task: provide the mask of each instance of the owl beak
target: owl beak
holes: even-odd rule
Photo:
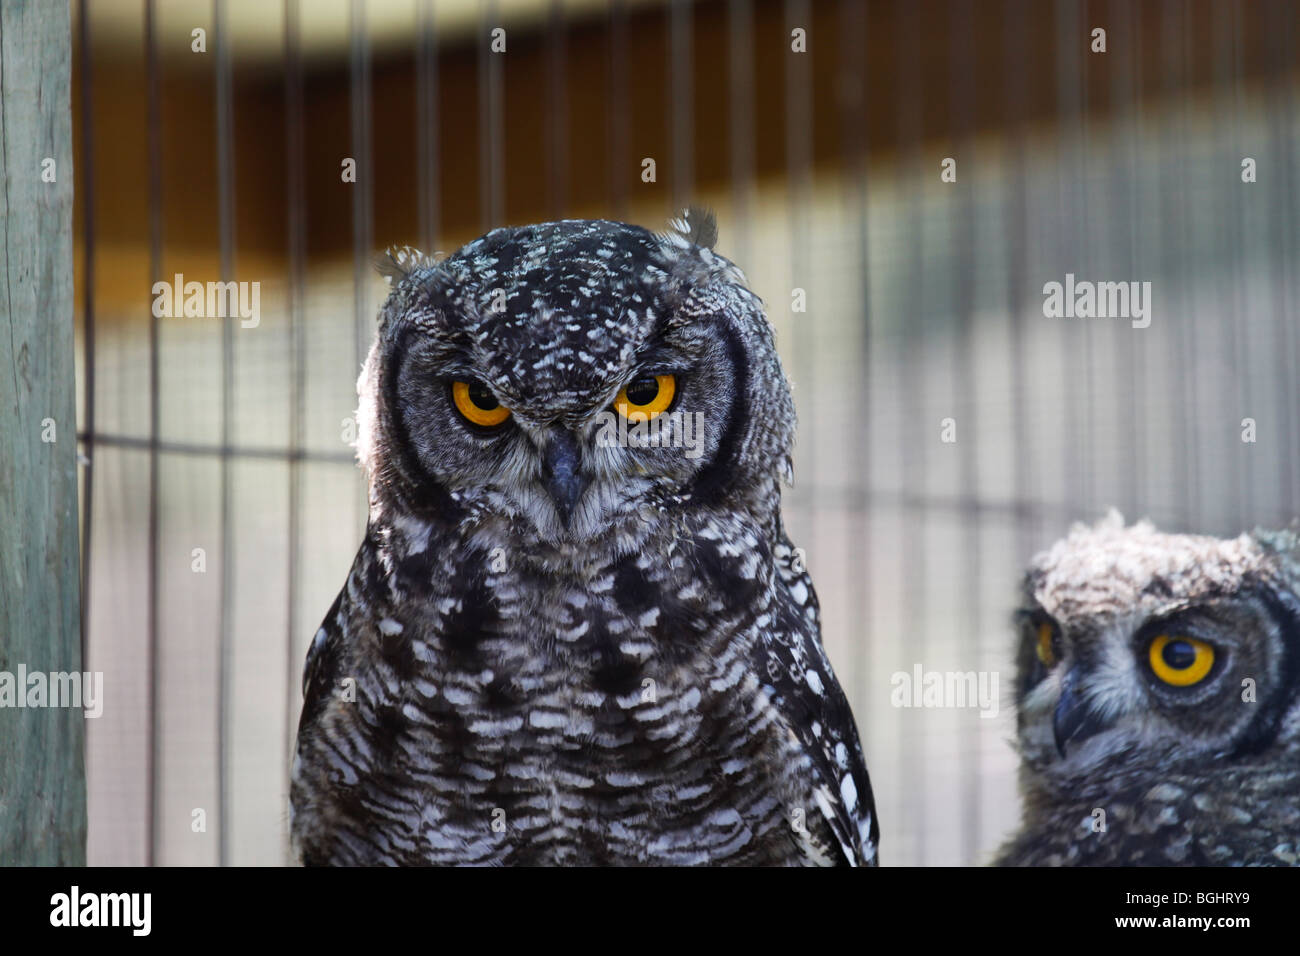
[[[1062,757],[1066,757],[1066,745],[1071,742],[1084,740],[1108,728],[1108,723],[1099,717],[1079,690],[1077,672],[1073,668],[1066,673],[1062,683],[1060,696],[1053,717],[1054,740],[1058,751]]]
[[[555,429],[543,455],[542,470],[543,484],[556,507],[564,527],[568,528],[573,512],[590,481],[580,473],[581,458],[577,438],[572,432],[562,429]]]

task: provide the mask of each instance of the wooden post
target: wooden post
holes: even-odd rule
[[[55,677],[80,672],[77,451],[75,406],[72,225],[73,181],[70,100],[71,23],[68,0],[0,0],[0,601],[0,865],[85,864],[86,813],[83,710],[62,699],[73,684]]]

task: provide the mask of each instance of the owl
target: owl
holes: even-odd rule
[[[1300,578],[1300,539],[1292,532],[1257,532],[1230,539],[1162,533],[1146,521],[1129,527],[1115,512],[1094,527],[1080,526],[1034,561],[1024,580],[1016,694],[1023,816],[1021,831],[1001,849],[997,862],[1003,865],[1292,865],[1300,861]]]
[[[494,230],[437,263],[404,249],[381,266],[393,283],[359,382],[358,455],[368,474],[369,524],[347,581],[310,645],[291,782],[291,837],[304,864],[875,864],[878,828],[855,721],[821,644],[818,603],[802,559],[782,528],[781,484],[791,473],[794,407],[765,313],[736,266],[712,250],[717,231],[711,215],[690,209],[663,234],[611,221],[566,221]]]

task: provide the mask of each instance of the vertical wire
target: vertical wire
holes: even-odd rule
[[[561,219],[567,206],[566,175],[568,161],[567,148],[567,135],[568,121],[566,91],[566,34],[562,0],[551,0],[547,26],[546,77],[547,103],[547,147],[548,167],[547,184],[549,217],[554,220]]]
[[[672,194],[675,214],[690,201],[693,189],[693,123],[692,0],[669,0],[669,58],[667,66],[670,86],[667,104],[672,147]]]
[[[231,698],[233,571],[233,553],[231,473],[234,413],[234,315],[222,318],[222,392],[220,473],[221,571],[219,622],[218,802],[219,812],[219,865],[228,865],[230,857],[229,761]],[[232,282],[235,228],[231,62],[226,0],[214,0],[214,34],[216,53],[216,79],[220,269],[222,282]]]
[[[1137,117],[1134,77],[1137,66],[1137,16],[1134,5],[1123,0],[1108,0],[1108,35],[1111,39],[1109,56],[1115,56],[1108,93],[1112,118],[1112,151],[1110,174],[1108,223],[1123,223],[1114,240],[1123,247],[1112,260],[1116,267],[1127,266],[1126,280],[1137,281],[1139,277],[1137,232],[1138,214]],[[1123,513],[1131,518],[1137,517],[1139,494],[1144,478],[1145,430],[1143,426],[1145,411],[1137,376],[1136,348],[1120,346],[1112,349],[1112,359],[1117,370],[1116,378],[1128,391],[1129,409],[1118,413],[1120,429]],[[1121,134],[1125,138],[1122,148],[1119,143]]]
[[[89,27],[89,5],[87,0],[78,0],[78,15],[81,121],[82,130],[80,163],[83,201],[84,247],[83,332],[84,391],[83,398],[84,462],[84,483],[82,500],[80,589],[81,593],[80,642],[83,668],[87,665],[91,572],[93,481],[96,434],[95,409],[95,367],[96,363],[94,290],[95,286],[95,184],[93,171],[92,62]]]
[[[796,26],[805,29],[809,51],[817,41],[813,35],[808,0],[785,0],[784,17],[785,99],[784,120],[790,263],[791,286],[804,289],[805,312],[793,315],[790,342],[791,363],[795,375],[794,387],[796,411],[802,412],[805,421],[816,422],[816,324],[811,317],[825,304],[812,294],[809,215],[812,206],[811,185],[811,145],[814,103],[812,99],[808,63],[812,52],[793,52],[789,39],[791,30]],[[804,485],[796,471],[796,482],[801,491],[798,498],[806,508],[809,519],[802,534],[804,547],[809,555],[817,554],[818,497],[815,491],[815,480]],[[800,431],[800,443],[803,447],[802,460],[811,476],[816,474],[817,426]]]
[[[300,568],[302,485],[302,451],[304,440],[305,402],[305,330],[304,321],[305,229],[303,95],[299,0],[284,0],[285,40],[285,70],[286,160],[288,267],[288,314],[290,326],[290,441],[288,503],[288,609],[286,625],[286,695],[284,741],[287,751],[284,767],[290,768],[295,752],[294,731],[300,667],[296,650],[296,638],[300,625],[297,602],[301,591]],[[289,844],[287,838],[284,845],[287,863]]]
[[[911,307],[911,314],[899,330],[906,387],[902,391],[902,420],[918,428],[928,427],[924,420],[922,344],[926,321],[924,288],[920,269],[924,254],[922,229],[924,210],[921,180],[923,87],[920,67],[921,49],[919,12],[914,4],[906,3],[897,6],[899,20],[895,78],[902,95],[897,96],[898,151],[904,170],[903,224],[907,237],[899,244],[904,250],[902,301]],[[912,526],[904,536],[902,563],[905,570],[904,626],[914,661],[925,662],[928,642],[925,627],[923,582],[925,578],[924,530],[927,516],[922,505],[925,480],[921,439],[902,440],[901,468],[903,496]],[[899,764],[905,768],[905,793],[925,793],[925,761],[915,759],[915,748],[924,748],[924,740],[902,733],[899,740]],[[924,866],[927,848],[925,810],[908,801],[909,817],[903,822],[914,842],[913,864]]]
[[[1091,36],[1087,27],[1089,0],[1073,0],[1069,27],[1075,36],[1070,45],[1074,65],[1069,111],[1073,157],[1070,194],[1071,223],[1077,223],[1082,240],[1079,261],[1085,277],[1092,278],[1094,266],[1098,259],[1093,250],[1096,224],[1090,214],[1090,168],[1091,146],[1089,134],[1090,94],[1087,78],[1091,55],[1086,44]],[[1095,506],[1098,454],[1097,365],[1096,361],[1098,333],[1096,323],[1087,320],[1082,326],[1081,359],[1085,396],[1080,405],[1082,415],[1083,451],[1080,474],[1080,508],[1087,516]]]
[[[1172,286],[1187,276],[1181,203],[1186,199],[1182,186],[1188,173],[1186,158],[1186,125],[1180,88],[1186,77],[1182,69],[1182,33],[1186,30],[1185,7],[1177,0],[1164,0],[1160,41],[1163,73],[1161,86],[1168,112],[1177,118],[1162,121],[1160,169],[1161,212],[1158,218],[1159,248],[1162,252],[1161,273],[1162,283]],[[1195,299],[1185,288],[1181,306],[1176,315],[1170,309],[1170,320],[1175,322],[1174,335],[1178,373],[1175,378],[1182,383],[1181,392],[1173,403],[1174,434],[1179,437],[1173,442],[1171,487],[1179,528],[1188,528],[1199,514],[1198,448],[1195,433],[1196,391],[1193,382],[1199,373],[1194,345]],[[1171,121],[1178,128],[1174,134],[1168,132]]]
[[[1090,123],[1091,100],[1088,79],[1091,53],[1087,44],[1089,40],[1089,0],[1076,0],[1073,5],[1071,26],[1076,37],[1072,44],[1075,67],[1072,97],[1070,103],[1074,160],[1071,187],[1071,223],[1078,223],[1082,242],[1080,261],[1084,275],[1090,278],[1100,257],[1094,253],[1097,225],[1090,213],[1091,178],[1089,162],[1091,158]],[[1085,397],[1081,405],[1084,436],[1080,494],[1083,513],[1088,515],[1095,506],[1100,443],[1098,432],[1097,343],[1100,336],[1095,322],[1085,322],[1082,327],[1082,375]]]
[[[870,483],[872,394],[871,367],[871,285],[868,194],[868,111],[865,52],[869,34],[864,0],[840,0],[839,15],[841,74],[849,87],[841,111],[841,140],[844,175],[851,180],[851,198],[858,250],[861,339],[854,405],[856,426],[851,446],[852,470],[859,483],[860,498],[851,518],[851,533],[846,540],[845,566],[857,569],[852,595],[850,620],[858,622],[860,640],[853,646],[851,700],[870,686],[870,656],[874,633],[870,615],[872,606],[871,495]],[[864,712],[858,707],[859,722]]]
[[[439,229],[438,185],[439,181],[439,121],[440,123],[436,24],[433,0],[420,0],[418,11],[417,94],[417,146],[419,167],[417,177],[420,239],[422,250],[431,256],[436,252]]]
[[[496,0],[480,0],[480,29],[478,43],[479,140],[480,167],[479,172],[481,225],[484,232],[503,224],[504,192],[503,152],[504,146],[504,128],[502,104],[502,56],[492,52],[490,31],[499,27]]]
[[[1056,49],[1056,106],[1059,144],[1057,159],[1057,219],[1054,230],[1057,236],[1057,271],[1076,272],[1079,255],[1072,224],[1079,204],[1075,196],[1081,166],[1070,158],[1079,145],[1072,127],[1077,117],[1080,65],[1077,45],[1083,41],[1078,25],[1076,0],[1057,0],[1055,5]],[[1073,517],[1078,517],[1088,496],[1088,455],[1081,452],[1087,432],[1087,402],[1065,401],[1066,433],[1065,466],[1066,510]],[[1087,320],[1076,319],[1057,326],[1062,360],[1062,373],[1068,379],[1078,379],[1077,339],[1087,348]],[[1087,247],[1087,232],[1085,227],[1083,245]],[[1087,271],[1080,271],[1080,278],[1087,278]]]
[[[374,170],[372,147],[370,53],[365,0],[351,0],[350,77],[350,104],[352,149],[357,167],[357,177],[353,187],[353,257],[355,362],[354,372],[360,372],[373,332],[373,316],[370,304],[369,285],[373,246]],[[363,526],[366,509],[363,495],[354,498],[357,511],[356,525]]]
[[[1188,325],[1184,334],[1185,350],[1189,357],[1199,352],[1195,344],[1202,315],[1195,307],[1197,300],[1192,284],[1195,250],[1189,233],[1190,203],[1188,181],[1193,174],[1188,155],[1192,89],[1191,74],[1192,17],[1188,8],[1183,5],[1177,48],[1179,63],[1179,83],[1180,171],[1176,209],[1176,233],[1181,239],[1180,276],[1186,293]],[[1200,372],[1190,360],[1185,370],[1192,372],[1184,376],[1188,395],[1186,403],[1187,431],[1193,480],[1196,496],[1188,515],[1188,527],[1204,527],[1206,523],[1206,496],[1204,490],[1204,477],[1201,473],[1201,441],[1197,431],[1200,407],[1198,380]]]
[[[626,214],[628,197],[627,178],[630,174],[628,151],[630,120],[627,67],[628,44],[626,0],[610,0],[608,31],[609,42],[607,63],[608,79],[607,104],[607,127],[608,131],[607,154],[609,181],[609,202],[615,218],[623,218]]]
[[[736,260],[745,271],[753,267],[750,258],[752,252],[751,231],[755,141],[754,102],[753,15],[752,0],[728,0],[728,85],[729,107],[728,127],[733,213],[729,244],[734,251]]]
[[[1280,179],[1284,180],[1287,199],[1286,223],[1294,227],[1300,220],[1300,173],[1296,170],[1300,159],[1296,154],[1296,144],[1300,134],[1291,75],[1287,75],[1283,85],[1282,114],[1291,122],[1290,135],[1283,135],[1282,173]],[[1282,3],[1279,18],[1283,24],[1280,43],[1283,61],[1289,66],[1297,63],[1295,47],[1297,29],[1295,5]],[[1294,317],[1300,309],[1300,270],[1280,267],[1280,272],[1290,276],[1290,315]],[[1287,236],[1289,249],[1285,262],[1294,263],[1299,253],[1297,233],[1294,229],[1284,230]],[[1290,366],[1293,402],[1291,407],[1296,408],[1300,403],[1300,396],[1296,396],[1296,371],[1300,366],[1300,355]],[[1288,515],[1295,515],[1294,504]],[[1291,488],[1294,502],[1295,484]]]
[[[973,364],[975,360],[974,318],[976,234],[975,185],[969,172],[955,185],[961,192],[957,217],[958,251],[955,290],[956,346],[953,350],[953,382],[966,421],[964,438],[957,441],[961,490],[963,579],[961,597],[965,621],[980,621],[980,518],[978,508],[978,473],[973,424],[977,419],[977,392]],[[972,130],[974,124],[972,91],[977,86],[973,53],[974,21],[973,0],[962,0],[950,22],[951,42],[950,119],[959,165],[969,171],[975,169]],[[977,857],[981,805],[979,779],[981,733],[976,720],[964,719],[959,761],[963,792],[961,831],[963,863],[973,866]],[[978,642],[972,639],[965,644],[964,669],[976,674],[982,662]]]
[[[1297,190],[1294,148],[1296,129],[1287,129],[1288,119],[1293,123],[1296,115],[1292,101],[1292,72],[1295,61],[1289,50],[1295,34],[1294,24],[1290,22],[1295,6],[1285,0],[1278,0],[1270,10],[1270,80],[1267,110],[1274,180],[1267,186],[1278,199],[1269,204],[1272,238],[1270,243],[1273,289],[1274,357],[1279,402],[1278,423],[1282,447],[1278,457],[1281,513],[1277,517],[1277,525],[1285,525],[1295,518],[1297,507],[1295,453],[1300,444],[1296,442],[1295,410],[1300,399],[1296,392],[1296,370],[1300,365],[1300,337],[1296,333],[1295,320],[1298,296],[1288,288],[1288,272],[1294,282],[1296,273],[1291,264],[1296,261],[1295,234],[1287,225],[1300,222],[1300,212],[1296,208]],[[1289,209],[1283,206],[1282,196],[1289,197]]]
[[[1024,62],[1029,52],[1027,23],[1034,5],[1024,0],[1004,0],[1003,98],[1006,104],[1010,163],[1003,190],[1008,241],[1007,266],[1007,304],[1010,322],[1010,370],[1012,401],[1012,460],[1018,464],[1012,469],[1013,497],[1017,504],[1015,524],[1017,559],[1022,563],[1027,560],[1039,534],[1037,512],[1030,506],[1035,492],[1037,449],[1031,448],[1029,434],[1025,307],[1028,276],[1028,188],[1025,154],[1027,146],[1025,131],[1028,110],[1023,79],[1014,66]]]
[[[1233,188],[1229,190],[1231,210],[1224,218],[1226,227],[1220,234],[1233,245],[1224,252],[1231,271],[1231,321],[1224,324],[1232,341],[1225,343],[1240,415],[1252,414],[1250,378],[1244,373],[1249,365],[1250,349],[1247,343],[1250,329],[1242,271],[1247,255],[1244,247],[1246,234],[1242,186],[1238,176]],[[1226,11],[1227,23],[1216,26],[1212,32],[1221,40],[1219,52],[1225,62],[1219,63],[1216,55],[1217,86],[1215,102],[1222,104],[1226,85],[1231,95],[1230,115],[1226,130],[1220,129],[1227,137],[1227,169],[1235,166],[1234,157],[1239,157],[1242,140],[1240,119],[1243,107],[1241,76],[1242,54],[1242,26],[1239,0],[1227,4],[1221,1],[1213,7],[1215,18]],[[1228,497],[1234,504],[1232,533],[1248,530],[1247,524],[1254,517],[1254,485],[1247,455],[1252,449],[1238,442],[1235,467],[1228,470],[1228,477],[1236,480]],[[1215,191],[1222,195],[1222,186]]]
[[[1133,201],[1130,205],[1130,232],[1134,238],[1132,257],[1134,280],[1153,271],[1159,276],[1160,255],[1151,256],[1143,239],[1144,229],[1141,220],[1146,203],[1144,196],[1147,192],[1147,169],[1150,164],[1151,150],[1147,145],[1151,135],[1146,121],[1144,65],[1146,60],[1142,13],[1130,6],[1132,81],[1133,142],[1130,149],[1134,188]],[[1150,460],[1150,438],[1154,405],[1151,398],[1150,352],[1139,360],[1136,354],[1133,369],[1133,388],[1135,397],[1134,432],[1137,453],[1135,457],[1135,485],[1134,518],[1140,510],[1149,510],[1148,490],[1152,485],[1152,466]],[[1159,142],[1154,149],[1159,160]],[[1143,155],[1139,164],[1139,151]]]
[[[1244,387],[1238,395],[1242,322],[1238,267],[1242,253],[1243,236],[1240,226],[1240,192],[1234,188],[1227,196],[1215,177],[1208,203],[1217,226],[1214,253],[1224,279],[1231,287],[1225,294],[1222,281],[1216,281],[1212,314],[1217,316],[1217,351],[1229,373],[1212,384],[1219,400],[1239,414],[1246,413]],[[1210,110],[1217,131],[1216,142],[1209,151],[1215,165],[1224,162],[1224,169],[1231,169],[1232,157],[1239,141],[1235,102],[1228,107],[1229,117],[1222,116],[1227,92],[1233,87],[1234,52],[1234,23],[1225,0],[1212,6],[1211,18],[1212,52]],[[1243,508],[1245,456],[1251,450],[1245,445],[1221,468],[1216,468],[1216,482],[1222,482],[1222,491],[1213,494],[1224,502],[1225,530],[1240,531]],[[1193,245],[1192,256],[1194,264],[1200,257],[1200,250]],[[1201,274],[1200,268],[1194,265],[1188,277]],[[1218,377],[1221,366],[1212,365]],[[1198,163],[1194,175],[1200,176]]]
[[[147,701],[149,744],[146,760],[147,785],[146,810],[146,866],[156,865],[158,796],[161,758],[158,713],[159,690],[158,673],[159,643],[159,541],[160,519],[159,497],[160,485],[159,451],[160,429],[160,321],[151,307],[149,322],[149,488],[147,578],[147,668],[148,696]],[[160,76],[156,29],[156,0],[145,0],[144,12],[145,30],[149,177],[150,285],[162,279],[162,166]]]

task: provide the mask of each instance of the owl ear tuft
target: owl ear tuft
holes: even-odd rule
[[[688,241],[700,247],[712,249],[716,244],[718,237],[716,218],[712,210],[705,207],[692,205],[685,209],[680,217],[670,220],[670,228]]]
[[[386,283],[391,286],[395,281],[399,282],[418,268],[426,267],[433,264],[432,258],[410,245],[390,247],[375,259],[376,270],[384,277]]]

